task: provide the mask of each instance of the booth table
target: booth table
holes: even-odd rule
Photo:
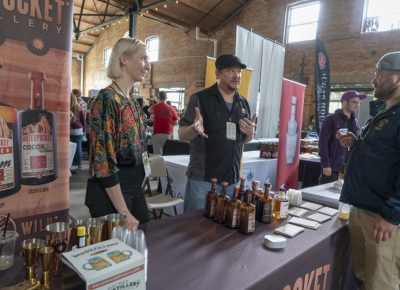
[[[314,186],[318,184],[318,180],[320,176],[321,172],[321,170],[320,157],[313,154],[306,153],[300,155],[299,168],[299,181],[302,182],[302,188],[306,188]]]
[[[275,188],[276,173],[277,167],[277,159],[269,159],[259,158],[259,151],[249,151],[247,152],[243,152],[242,172],[242,176],[246,177],[246,185],[250,187],[252,179],[259,180],[263,184],[268,177],[274,188]],[[172,156],[162,156],[166,162],[166,165],[171,182],[172,189],[175,194],[184,198],[187,179],[186,173],[190,157],[189,155],[176,155]],[[183,213],[183,203],[177,207],[178,214]],[[172,208],[164,210],[170,215],[174,215]],[[164,190],[166,187],[166,181],[162,179],[162,186]]]
[[[147,289],[151,290],[166,289],[182,290],[237,289],[289,290],[296,289],[318,289],[335,290],[356,289],[352,281],[349,261],[350,253],[348,228],[335,216],[318,230],[307,230],[293,238],[288,238],[285,249],[281,250],[269,250],[263,247],[263,238],[265,234],[271,234],[274,228],[281,225],[277,222],[267,225],[256,222],[256,231],[253,235],[247,236],[241,234],[234,230],[230,230],[202,216],[200,210],[148,223],[145,230],[149,253]],[[307,282],[311,287],[303,286]]]

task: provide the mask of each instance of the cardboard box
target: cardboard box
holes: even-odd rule
[[[63,289],[111,290],[126,289],[145,290],[144,255],[117,239],[113,239],[71,251],[63,254],[64,269],[63,282]]]

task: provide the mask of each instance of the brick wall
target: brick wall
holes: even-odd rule
[[[364,0],[322,0],[320,21],[318,35],[324,41],[330,57],[331,69],[331,84],[361,83],[370,83],[376,62],[380,56],[389,51],[400,50],[400,31],[360,34],[364,4]],[[205,55],[212,55],[212,43],[195,41],[194,30],[185,33],[175,28],[138,16],[138,37],[144,40],[148,37],[156,35],[160,37],[160,50],[159,61],[153,64],[152,79],[152,84],[141,89],[141,93],[146,96],[155,93],[154,88],[163,87],[182,86],[186,88],[185,99],[204,85],[205,65]],[[252,29],[256,32],[279,42],[283,41],[286,5],[295,1],[281,0],[255,0],[213,36],[219,40],[218,47],[218,54],[235,52],[235,38],[236,24]],[[286,51],[284,77],[300,81],[301,62],[304,54],[305,62],[303,80],[306,80],[307,87],[305,105],[305,121],[314,113],[314,41],[307,41],[298,43],[286,45]],[[98,77],[102,67],[103,50],[105,46],[110,46],[128,30],[127,22],[112,26],[102,34],[86,58],[85,85],[85,93],[88,89],[100,87],[105,81]]]

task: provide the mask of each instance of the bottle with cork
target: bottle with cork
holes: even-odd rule
[[[240,207],[240,200],[238,200],[239,190],[240,192],[240,187],[235,185],[234,190],[233,197],[229,200],[227,209],[225,217],[225,226],[231,229],[235,229],[239,227],[240,217],[240,211],[239,213]]]
[[[257,217],[257,220],[263,223],[268,223],[272,222],[273,218],[273,207],[274,201],[272,197],[270,195],[271,184],[269,182],[265,182],[264,185],[264,191],[259,200],[259,209],[258,211],[259,213]]]
[[[275,196],[273,210],[273,217],[276,219],[285,219],[288,217],[289,203],[289,199],[286,193],[285,187],[284,184],[280,186],[279,194]]]
[[[247,190],[246,193],[244,202],[246,203],[242,203],[240,210],[240,219],[239,232],[243,234],[248,235],[253,234],[255,230],[255,206],[253,203],[253,195],[251,190]]]
[[[217,196],[216,201],[215,210],[214,221],[218,223],[224,223],[225,214],[227,209],[229,198],[227,195],[227,188],[229,184],[228,182],[222,182],[221,185],[222,185],[222,189],[221,193]]]
[[[208,218],[213,218],[215,213],[215,199],[218,193],[217,193],[216,189],[216,185],[218,181],[217,178],[212,178],[211,181],[211,190],[206,193],[205,203],[204,210],[204,216]]]

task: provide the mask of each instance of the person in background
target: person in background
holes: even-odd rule
[[[329,115],[323,120],[320,132],[318,144],[319,154],[321,161],[321,165],[322,171],[319,180],[319,184],[323,184],[335,181],[338,179],[338,174],[342,166],[345,162],[348,150],[341,146],[339,142],[335,136],[339,129],[346,129],[354,134],[358,134],[360,127],[359,122],[355,116],[359,108],[360,101],[368,97],[364,94],[359,94],[355,91],[347,91],[342,95],[341,100],[342,108],[337,110],[334,114]]]
[[[183,117],[180,121],[179,136],[180,141],[190,141],[190,160],[187,172],[188,179],[186,186],[184,207],[186,211],[204,208],[205,194],[211,187],[210,178],[217,178],[219,183],[227,181],[230,185],[227,193],[232,194],[232,187],[238,182],[240,175],[240,166],[244,144],[252,140],[254,132],[256,114],[249,120],[250,112],[248,101],[237,93],[241,78],[241,70],[246,67],[239,58],[231,54],[220,55],[216,60],[216,74],[217,82],[212,86],[194,94],[190,98]]]
[[[142,109],[145,114],[147,119],[150,119],[151,117],[151,113],[149,112],[149,108],[157,103],[157,99],[153,96],[150,97],[152,98],[147,99],[147,103],[146,105],[142,107]]]
[[[113,205],[116,212],[126,216],[125,226],[131,229],[136,229],[140,223],[146,223],[149,219],[148,209],[142,186],[145,176],[142,154],[146,151],[145,136],[144,116],[136,99],[128,95],[135,82],[142,82],[150,70],[150,66],[145,43],[137,39],[129,38],[122,38],[114,44],[107,69],[107,77],[113,81],[109,86],[100,91],[91,108],[90,133],[92,150],[90,156],[91,175],[99,181],[104,188]],[[92,216],[101,216],[109,213],[103,212],[91,212]]]
[[[310,132],[315,132],[316,130],[316,126],[315,117],[313,114],[310,118],[308,123],[306,127],[306,130]]]
[[[166,103],[167,96],[164,91],[159,91],[159,103],[154,105],[149,108],[149,112],[153,115],[153,133],[152,137],[153,151],[154,154],[162,155],[163,151],[163,147],[167,140],[171,138],[173,132],[173,128],[178,122],[179,118],[174,108],[170,105]]]
[[[400,282],[400,162],[400,51],[385,54],[378,62],[374,78],[371,82],[374,86],[374,96],[386,103],[385,108],[367,121],[360,134],[356,135],[349,132],[345,136],[338,133],[337,137],[342,145],[352,148],[341,194],[340,201],[352,205],[348,226],[350,235],[353,269],[356,277],[362,281],[364,290],[398,290]]]
[[[72,92],[72,94],[74,94],[85,115],[86,115],[87,109],[88,111],[88,106],[86,102],[85,101],[82,97],[81,92],[79,89],[73,89]]]
[[[85,125],[86,127],[85,116],[84,111],[78,103],[77,98],[75,94],[71,93],[70,110],[70,141],[77,144],[76,151],[74,157],[74,161],[78,166],[78,170],[82,170],[82,141]]]

